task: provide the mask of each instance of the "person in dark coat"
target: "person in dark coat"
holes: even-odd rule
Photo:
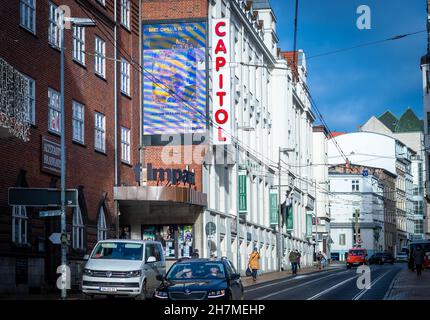
[[[417,273],[417,276],[421,276],[422,269],[424,262],[424,251],[420,245],[417,245],[413,253],[413,256]]]

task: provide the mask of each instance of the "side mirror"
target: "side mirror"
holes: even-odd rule
[[[240,274],[236,273],[234,275],[233,273],[230,277],[231,280],[236,280],[240,279]]]
[[[89,260],[89,255],[87,254],[86,255],[85,254],[83,258],[85,261]]]
[[[154,256],[150,256],[150,258],[149,256],[146,262],[148,263],[151,263],[156,262],[156,258]]]
[[[157,274],[156,277],[157,280],[159,281],[163,281],[164,279],[164,278],[161,274]]]

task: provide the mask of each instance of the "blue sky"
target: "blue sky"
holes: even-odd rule
[[[408,107],[412,108],[421,119],[422,117],[422,88],[420,68],[420,57],[426,53],[427,33],[421,33],[403,39],[384,43],[308,60],[308,83],[312,94],[331,131],[354,131],[374,114],[378,116],[388,109],[398,116]],[[299,13],[297,47],[303,49],[308,57],[318,54],[384,39],[397,35],[426,29],[426,0],[299,0]],[[295,0],[270,0],[278,21],[277,30],[280,40],[280,45],[283,50],[293,50],[294,10]],[[368,5],[371,10],[371,30],[359,30],[355,24],[359,16],[356,12],[359,5]]]

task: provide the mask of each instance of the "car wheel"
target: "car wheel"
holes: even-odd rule
[[[147,298],[147,284],[145,280],[144,283],[143,282],[141,293],[137,296],[134,298],[137,300],[146,300]]]

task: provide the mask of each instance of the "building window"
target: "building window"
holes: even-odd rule
[[[72,106],[72,110],[73,140],[80,143],[84,144],[84,105],[81,104],[75,101],[73,101]]]
[[[35,34],[36,32],[35,26],[36,16],[36,10],[35,6],[36,6],[35,0],[21,0],[20,3],[20,25],[27,29],[33,33]]]
[[[121,24],[128,29],[130,29],[130,0],[121,0]]]
[[[103,114],[96,112],[95,115],[95,149],[102,152],[105,152],[105,117]]]
[[[339,234],[339,245],[342,246],[346,245],[346,235],[344,234]]]
[[[49,111],[48,118],[48,128],[49,130],[59,134],[61,133],[61,127],[60,122],[61,114],[60,97],[60,93],[50,88],[48,88],[48,107]]]
[[[121,92],[129,96],[130,96],[130,65],[128,61],[123,58],[121,60]]]
[[[58,25],[59,24],[58,22],[60,18],[60,14],[57,10],[58,7],[54,4],[50,2],[49,3],[49,27],[48,40],[50,44],[58,48],[60,47],[60,29]]]
[[[34,125],[35,123],[35,80],[27,76],[26,75],[26,79],[28,83],[27,107],[27,119],[29,123]]]
[[[423,220],[415,220],[415,226],[414,230],[415,232],[413,233],[418,234],[422,234],[424,233],[424,229]]]
[[[80,63],[84,65],[85,65],[85,28],[83,27],[74,26],[73,29],[73,58]]]
[[[72,235],[73,244],[73,249],[84,249],[84,226],[81,211],[79,206],[77,207],[76,207],[73,214]]]
[[[105,76],[105,71],[106,67],[105,62],[105,42],[101,39],[97,37],[95,37],[95,71],[96,73],[104,78]]]
[[[354,191],[358,192],[359,190],[359,180],[352,180],[352,189],[353,193]]]
[[[17,244],[26,244],[27,242],[27,228],[28,218],[25,206],[13,206],[12,209],[12,241]]]
[[[127,163],[129,164],[131,163],[130,156],[130,130],[124,127],[121,127],[121,157],[122,161]]]
[[[108,229],[107,228],[106,219],[103,207],[100,207],[99,215],[98,219],[97,230],[97,237],[98,241],[104,240],[107,239],[107,233]]]

